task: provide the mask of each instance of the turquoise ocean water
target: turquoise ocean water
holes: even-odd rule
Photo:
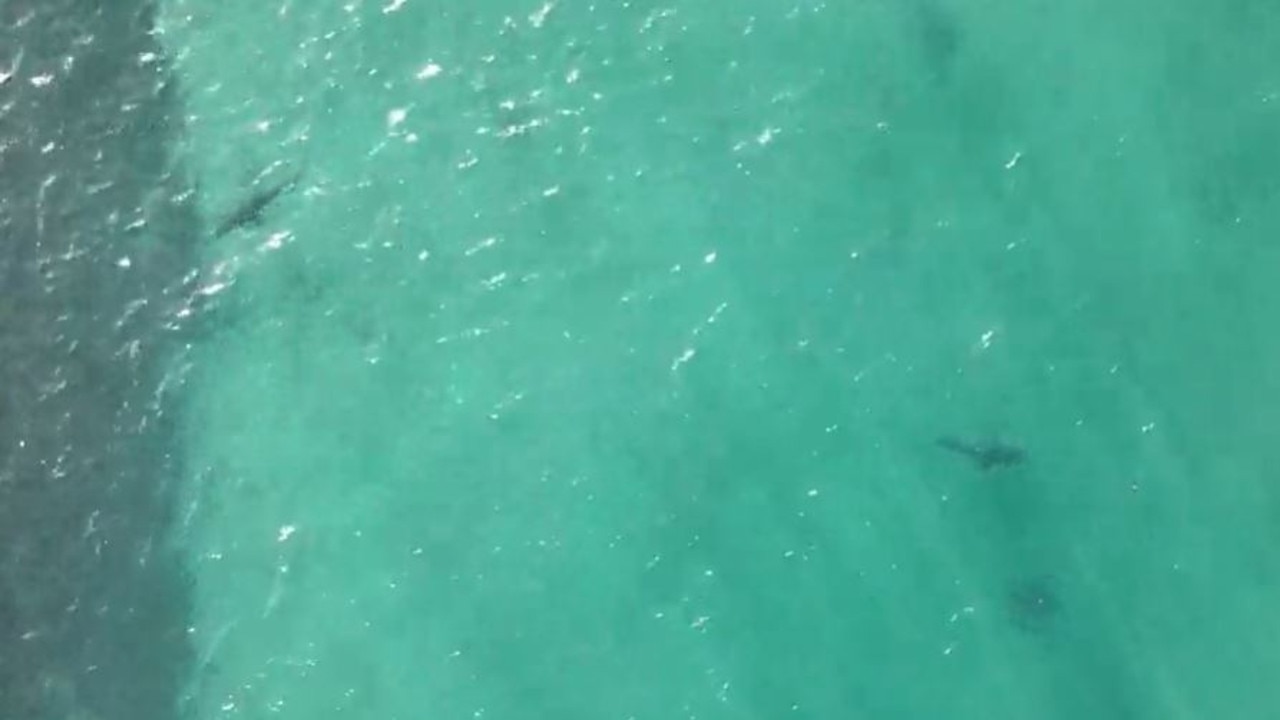
[[[1280,492],[1276,486],[1280,338],[1271,325],[1280,308],[1280,11],[1272,2],[980,2],[972,0],[660,2],[352,0],[342,3],[171,0],[162,9],[159,36],[175,62],[187,118],[181,155],[199,179],[201,211],[211,226],[252,189],[299,177],[252,225],[205,244],[209,309],[184,367],[182,546],[193,576],[196,664],[185,706],[199,720],[827,718],[1263,718],[1277,712]],[[1025,462],[988,470],[936,444],[941,436],[1002,441],[1024,449]]]

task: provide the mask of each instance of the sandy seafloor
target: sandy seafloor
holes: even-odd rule
[[[211,223],[255,190],[298,172],[300,180],[249,225],[203,246],[214,305],[184,377],[182,543],[193,574],[196,665],[185,707],[199,720],[816,718],[1139,719],[1263,717],[1280,704],[1276,683],[1280,500],[1275,487],[1280,291],[1280,13],[1272,3],[898,1],[894,2],[337,2],[170,1],[158,23],[182,85],[188,127],[180,151],[200,180],[200,207]],[[1019,446],[1026,461],[987,471],[934,443],[940,435]]]

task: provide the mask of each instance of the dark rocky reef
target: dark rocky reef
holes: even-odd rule
[[[11,0],[0,4],[0,169],[0,717],[18,719],[172,720],[190,661],[188,642],[189,586],[167,536],[180,469],[172,448],[173,382],[165,378],[180,344],[172,312],[192,295],[194,242],[200,233],[188,183],[168,151],[181,117],[173,84],[154,38],[151,5],[133,0]]]

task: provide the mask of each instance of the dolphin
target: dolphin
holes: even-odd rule
[[[979,469],[986,471],[1018,465],[1026,461],[1027,454],[1023,447],[995,440],[981,441],[966,440],[952,436],[942,436],[936,440],[936,444],[945,449],[969,458]]]

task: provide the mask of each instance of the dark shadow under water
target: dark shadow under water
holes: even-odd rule
[[[188,185],[168,152],[181,116],[162,52],[152,36],[152,9],[136,0],[10,0],[0,4],[0,285],[0,718],[33,720],[86,716],[103,720],[170,720],[189,665],[189,586],[166,538],[179,471],[171,443],[172,392],[167,392],[165,372],[181,343],[173,312],[190,293],[197,224]]]

